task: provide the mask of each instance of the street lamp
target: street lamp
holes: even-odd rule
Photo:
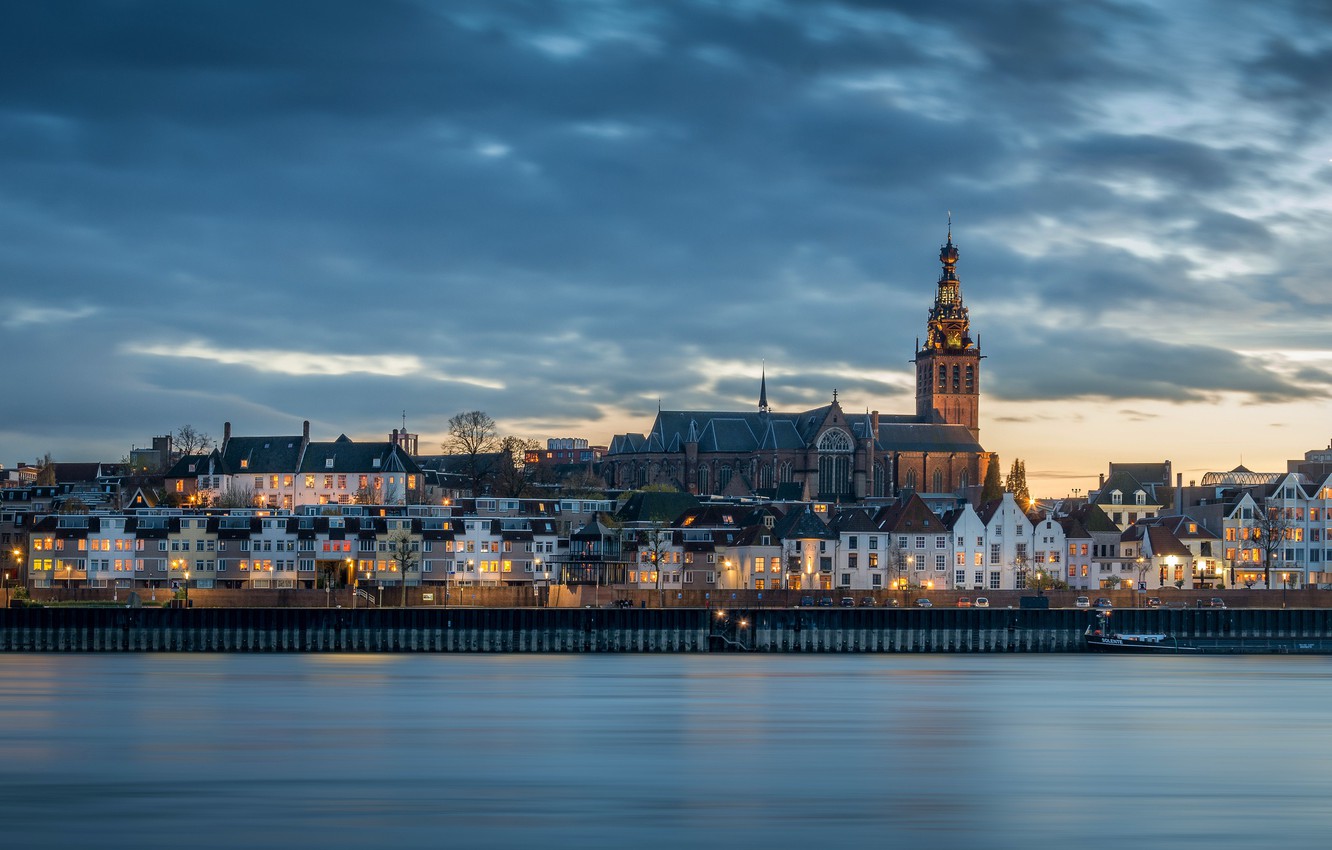
[[[184,573],[185,584],[184,585],[184,596],[185,608],[189,609],[189,600],[188,593],[189,587],[190,573],[187,568]]]
[[[357,596],[359,591],[359,577],[356,569],[354,560],[351,558],[344,559],[351,572],[353,588],[353,593],[351,605],[353,611],[356,607]]]
[[[1287,599],[1286,592],[1288,587],[1290,575],[1289,572],[1283,572],[1282,575],[1283,592],[1282,597],[1282,607],[1284,610],[1287,606]]]

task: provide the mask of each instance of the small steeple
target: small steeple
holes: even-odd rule
[[[770,408],[767,398],[766,387],[766,368],[765,361],[761,361],[761,381],[759,403],[758,405],[760,413],[770,413]]]
[[[969,333],[969,321],[967,308],[963,304],[960,282],[956,273],[959,252],[951,239],[951,211],[949,211],[946,243],[941,247],[939,257],[943,268],[937,283],[936,301],[929,314],[926,348],[932,350],[964,350],[973,346]]]

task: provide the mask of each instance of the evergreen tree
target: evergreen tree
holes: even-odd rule
[[[987,468],[979,503],[984,504],[1001,497],[1003,490],[1001,483],[998,454],[992,455]]]
[[[1025,471],[1025,463],[1020,459],[1015,459],[1012,465],[1007,479],[1004,485],[1004,490],[1014,494],[1015,499],[1024,510],[1030,501],[1030,494],[1026,480]]]

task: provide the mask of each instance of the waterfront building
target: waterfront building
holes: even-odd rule
[[[330,442],[310,441],[310,423],[306,420],[301,434],[246,437],[233,435],[230,422],[225,423],[222,445],[205,455],[189,455],[181,458],[166,475],[165,488],[182,504],[193,506],[225,505],[248,506],[287,511],[309,504],[407,504],[422,485],[420,468],[394,437],[382,442],[356,442],[343,435]]]
[[[1057,519],[1063,529],[1066,544],[1065,571],[1064,579],[1070,588],[1079,589],[1092,589],[1100,587],[1099,578],[1093,575],[1093,566],[1092,549],[1095,539],[1078,518],[1074,516],[1064,516]]]
[[[894,498],[906,489],[924,493],[970,495],[980,487],[991,457],[979,444],[980,338],[973,339],[956,269],[958,254],[950,233],[939,255],[943,267],[927,322],[925,343],[916,350],[916,413],[893,415],[846,412],[835,389],[829,404],[809,410],[779,413],[769,405],[766,375],[761,377],[756,411],[660,410],[647,434],[620,434],[613,438],[600,469],[613,487],[634,488],[663,483],[693,494],[845,502],[877,498]]]

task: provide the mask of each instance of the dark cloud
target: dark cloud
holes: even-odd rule
[[[1292,380],[1273,370],[1265,356],[1248,356],[1216,347],[1180,345],[1127,334],[1114,334],[1083,340],[1070,336],[1046,336],[1040,347],[1068,351],[1081,348],[1091,352],[1090,357],[1051,360],[1048,369],[1034,363],[1029,370],[1016,373],[1007,370],[990,384],[994,395],[1005,400],[1029,401],[1068,398],[1131,398],[1183,403],[1215,401],[1224,393],[1239,394],[1254,402],[1273,403],[1328,398],[1330,388]]]
[[[758,361],[769,362],[769,396],[782,408],[826,403],[835,387],[848,408],[910,413],[911,359],[933,292],[946,210],[954,210],[964,291],[987,353],[985,387],[1000,399],[1036,402],[1064,398],[1203,402],[1227,393],[1266,403],[1324,397],[1328,377],[1316,366],[1289,377],[1232,350],[1269,348],[1276,328],[1289,346],[1324,348],[1328,306],[1311,284],[1332,259],[1323,199],[1332,171],[1292,167],[1302,158],[1332,159],[1312,143],[1325,118],[1289,105],[1320,93],[1329,48],[1298,24],[1299,3],[1252,15],[1244,4],[1086,3],[676,3],[388,2],[91,3],[74,16],[48,3],[10,9],[0,36],[0,315],[12,344],[31,352],[32,403],[0,412],[1,449],[23,457],[56,445],[87,447],[90,409],[110,447],[188,422],[246,421],[256,433],[309,419],[331,432],[380,434],[407,415],[424,432],[465,408],[602,439],[621,410],[648,421],[657,405],[746,409],[756,403]],[[272,351],[271,358],[417,358],[414,373],[292,374],[235,353]],[[1227,328],[1215,346],[1180,342],[1183,326]],[[216,358],[175,356],[189,345]]]

